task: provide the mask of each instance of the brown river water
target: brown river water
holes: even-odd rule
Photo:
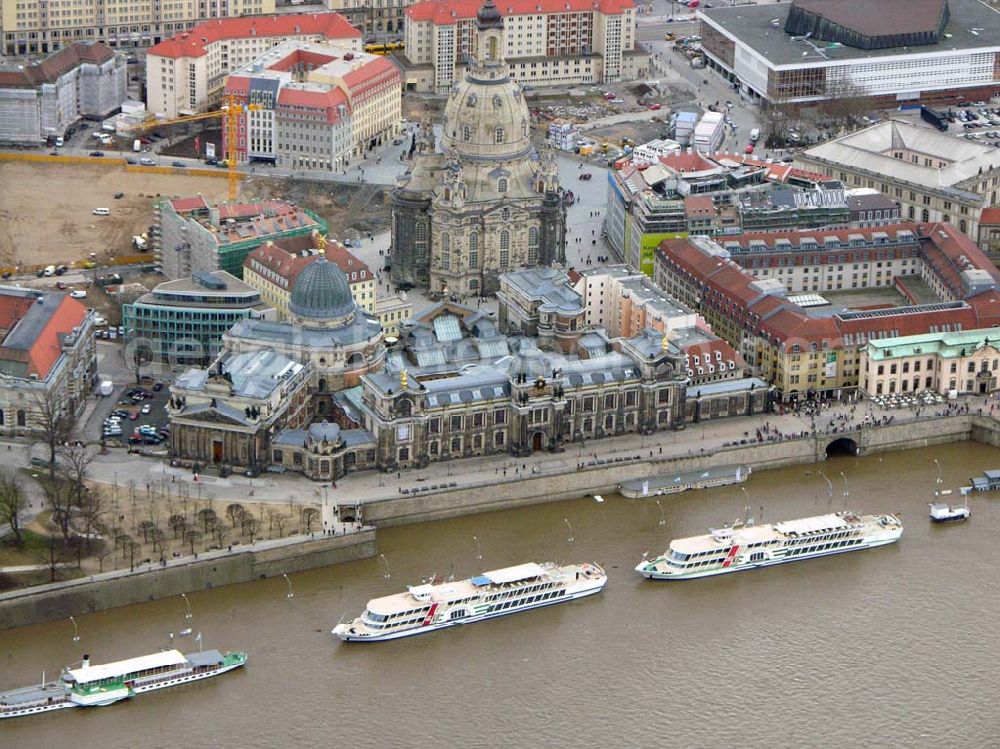
[[[656,502],[610,496],[601,504],[589,498],[381,531],[379,558],[292,575],[292,599],[281,577],[191,594],[192,625],[209,647],[249,651],[247,668],[215,679],[148,694],[104,708],[69,710],[0,722],[0,747],[238,747],[1000,747],[998,643],[1000,612],[1000,493],[973,495],[970,522],[937,527],[926,518],[940,462],[944,487],[956,490],[981,470],[1000,467],[1000,450],[968,443],[756,473],[744,485],[756,514],[774,522],[843,508],[902,512],[905,531],[900,543],[887,547],[701,580],[660,583],[643,580],[633,570],[645,551],[660,552],[671,538],[699,534],[738,517],[747,501],[738,486],[661,498],[664,525]],[[339,619],[358,616],[369,598],[399,591],[433,573],[460,576],[531,560],[598,561],[609,570],[609,583],[601,596],[468,626],[385,643],[339,644],[328,632]],[[174,598],[77,618],[82,641],[75,643],[69,620],[0,632],[0,689],[28,684],[89,652],[96,663],[152,652],[186,625],[184,601]],[[180,641],[182,650],[198,649],[190,637]],[[833,498],[818,470],[833,482]]]

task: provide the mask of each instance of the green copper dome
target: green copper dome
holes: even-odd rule
[[[355,305],[347,278],[343,272],[333,263],[323,258],[319,258],[305,267],[299,274],[292,289],[289,308],[290,312],[296,316],[317,319],[327,319],[345,317],[353,313],[355,309]]]

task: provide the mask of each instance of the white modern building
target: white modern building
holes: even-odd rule
[[[860,96],[870,98],[874,107],[967,100],[988,100],[1000,90],[1000,12],[981,0],[882,0],[873,3],[854,0],[795,0],[791,3],[738,5],[700,10],[702,44],[707,64],[740,85],[744,94],[773,103],[805,104]]]
[[[502,0],[497,7],[504,21],[501,53],[510,68],[511,76],[520,84],[547,85],[611,83],[647,77],[648,56],[636,49],[636,9],[633,0]],[[406,9],[406,33],[404,62],[407,90],[447,92],[461,79],[461,72],[477,48],[476,14],[480,3],[461,0],[425,0]]]
[[[211,20],[161,42],[150,49],[146,58],[147,109],[159,116],[169,118],[206,111],[219,104],[227,75],[251,63],[272,48],[287,41],[333,43],[345,50],[361,52],[361,32],[352,26],[342,15],[335,13],[306,13],[264,17],[260,16]]]

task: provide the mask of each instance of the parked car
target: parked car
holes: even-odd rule
[[[753,153],[755,148],[755,144],[751,142],[746,145],[745,149],[745,153],[747,154],[751,154]]]
[[[60,290],[64,290],[68,287],[67,286],[64,282],[60,281],[59,280],[56,284],[56,288]]]
[[[185,168],[186,166],[187,165],[179,161],[173,161],[171,165],[172,167],[181,168]]]
[[[99,151],[93,151],[89,153],[90,158],[91,157],[104,157],[104,153]]]
[[[150,413],[151,411],[151,405],[147,403],[142,406],[140,410],[141,414],[145,415]]]
[[[210,158],[205,159],[205,164],[214,166],[218,164],[219,160],[218,159],[214,157],[210,157]]]
[[[124,192],[117,192],[113,195],[114,199],[122,199],[124,196]]]
[[[592,179],[592,173],[580,173],[579,175],[579,179],[581,180],[588,181]]]

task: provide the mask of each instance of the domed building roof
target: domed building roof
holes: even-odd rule
[[[348,317],[355,312],[356,307],[346,275],[333,263],[323,258],[319,258],[305,267],[299,274],[294,284],[290,298],[289,311],[299,317],[313,319],[331,319]]]
[[[530,116],[527,104],[519,87],[507,74],[506,66],[502,66],[502,72],[496,72],[497,78],[484,80],[471,72],[455,86],[446,104],[442,143],[445,152],[471,159],[503,161],[527,156],[531,151],[529,132]]]
[[[485,0],[484,4],[480,7],[477,13],[477,27],[481,30],[488,28],[503,28],[503,23],[502,18],[499,10],[495,4],[494,0]]]

